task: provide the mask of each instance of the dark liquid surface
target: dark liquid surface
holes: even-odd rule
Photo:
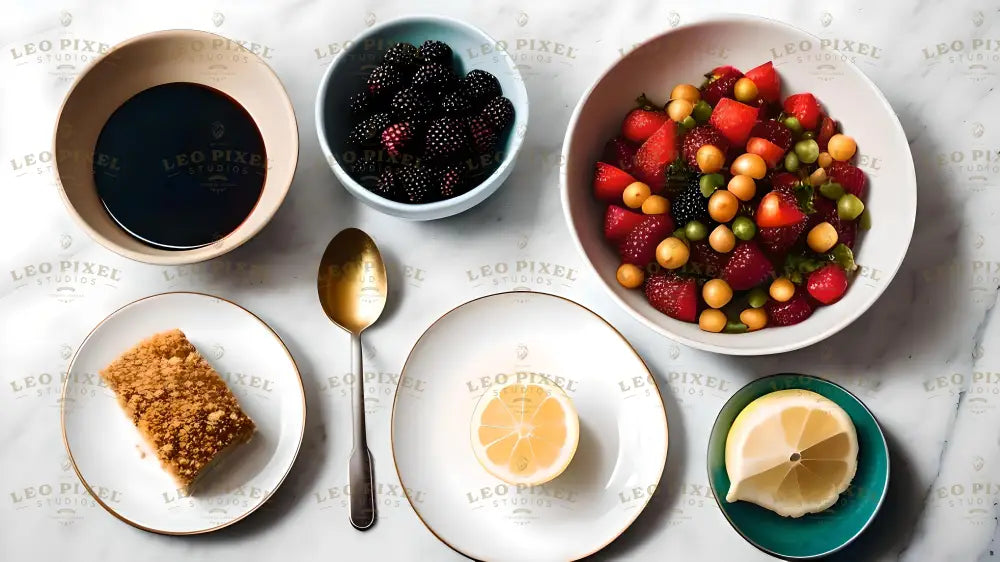
[[[171,83],[152,87],[133,96],[113,112],[101,131],[95,147],[94,176],[98,194],[110,215],[121,227],[145,243],[167,249],[188,249],[203,246],[221,239],[237,228],[251,212],[259,200],[266,174],[266,158],[263,139],[251,116],[240,104],[222,92],[206,86],[190,83]]]

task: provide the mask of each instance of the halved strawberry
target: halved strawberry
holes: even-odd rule
[[[773,63],[769,61],[746,72],[746,77],[752,80],[757,87],[760,97],[767,102],[776,102],[780,97],[780,80],[779,76],[773,67]]]
[[[728,98],[722,98],[714,109],[709,120],[709,124],[716,128],[732,145],[743,146],[746,142],[758,116],[758,108],[749,106]]]
[[[609,205],[607,208],[604,221],[604,234],[607,240],[617,243],[622,242],[630,232],[643,221],[645,215],[627,209],[617,205]]]
[[[625,171],[604,162],[597,162],[594,177],[593,186],[595,197],[600,200],[609,203],[618,203],[622,201],[622,195],[626,187],[637,180]]]
[[[805,231],[808,221],[804,218],[798,222],[790,225],[778,227],[762,227],[758,229],[757,237],[762,248],[771,255],[779,258],[785,255],[796,243],[801,235]]]
[[[734,85],[744,75],[737,69],[730,66],[722,66],[712,71],[713,79],[701,89],[701,97],[708,103],[714,106],[722,99],[727,97],[732,98],[734,95]]]
[[[696,282],[694,278],[680,276],[674,273],[663,273],[651,276],[646,280],[644,290],[648,301],[654,308],[670,317],[687,322],[695,322],[697,314],[697,300],[698,292]]]
[[[674,121],[668,119],[661,127],[640,146],[635,157],[635,173],[640,180],[648,184],[654,193],[662,192],[666,182],[665,168],[677,158],[676,125]]]
[[[608,163],[630,174],[634,173],[634,157],[639,147],[629,142],[622,137],[615,137],[609,141],[605,146],[601,161]]]
[[[635,143],[643,143],[659,129],[668,118],[665,112],[661,111],[654,111],[641,108],[631,110],[624,120],[622,126],[622,135],[628,140]]]
[[[755,218],[758,227],[778,227],[792,225],[805,219],[806,215],[800,210],[795,195],[786,191],[773,191],[763,196],[761,200]]]
[[[798,287],[792,298],[785,302],[780,302],[773,300],[768,300],[764,307],[769,320],[769,324],[773,326],[790,326],[801,322],[808,318],[813,312],[813,306],[806,296],[804,288]]]
[[[703,146],[707,144],[715,145],[718,149],[725,154],[729,149],[729,142],[720,132],[710,125],[700,125],[684,135],[682,143],[682,153],[685,160],[691,167],[697,169],[698,167],[696,156],[698,150]]]
[[[728,261],[730,256],[727,254],[720,253],[713,249],[706,240],[702,240],[690,243],[690,252],[689,263],[693,268],[695,272],[712,277],[719,277],[722,273]]]
[[[623,263],[629,263],[640,267],[644,267],[655,259],[655,251],[660,242],[671,235],[674,229],[674,223],[669,214],[644,216],[642,221],[629,232],[621,243],[619,249]]]
[[[809,274],[806,285],[809,294],[816,300],[824,305],[828,305],[840,300],[846,291],[848,284],[848,279],[845,270],[837,264],[829,264]]]
[[[859,198],[863,198],[865,192],[866,182],[866,177],[863,171],[857,167],[847,162],[834,161],[827,170],[827,174],[831,181],[838,183],[843,187],[846,192],[853,194]]]
[[[820,129],[816,139],[820,149],[820,151],[826,151],[827,149],[829,139],[837,132],[837,127],[836,122],[832,120],[829,116],[823,115],[821,121]]]
[[[774,273],[772,264],[754,241],[742,242],[734,249],[722,274],[721,278],[727,282],[734,291],[748,290],[773,277]]]
[[[806,130],[812,130],[817,127],[820,114],[820,107],[818,102],[814,96],[810,93],[801,93],[788,96],[785,100],[783,106],[784,112],[797,118],[802,126]]]
[[[784,158],[785,152],[782,148],[770,141],[759,137],[752,137],[747,141],[746,148],[746,152],[756,154],[762,158],[770,169],[775,168],[779,162]]]
[[[771,181],[772,189],[776,191],[786,191],[790,193],[794,193],[794,189],[800,182],[800,178],[792,173],[786,172],[782,172],[774,175]]]
[[[792,133],[786,126],[774,119],[767,119],[757,122],[751,130],[750,136],[763,138],[771,142],[780,147],[785,151],[789,150],[792,145]]]

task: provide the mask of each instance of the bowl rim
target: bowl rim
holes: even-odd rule
[[[712,440],[721,417],[726,408],[739,394],[753,384],[775,378],[790,376],[815,380],[832,386],[857,403],[871,418],[878,433],[886,460],[885,481],[877,502],[868,518],[858,531],[837,547],[821,553],[802,556],[791,556],[776,552],[764,547],[748,536],[736,524],[722,506],[722,500],[713,492],[716,506],[730,525],[745,541],[764,553],[786,560],[808,560],[820,558],[839,552],[855,541],[871,524],[880,511],[888,494],[891,477],[891,453],[880,422],[868,406],[853,393],[840,384],[820,376],[788,372],[780,372],[751,380],[735,391],[718,411],[709,432],[709,436],[706,446],[706,470],[709,488],[712,488],[712,467],[709,460]],[[810,390],[796,386],[791,388]]]
[[[598,283],[610,298],[643,325],[664,336],[677,342],[694,348],[721,354],[737,356],[769,355],[797,350],[827,339],[858,319],[880,298],[897,274],[910,248],[915,223],[918,193],[915,169],[909,144],[904,147],[909,155],[907,172],[901,184],[912,186],[911,203],[908,207],[909,225],[906,231],[905,249],[887,271],[888,275],[885,282],[859,307],[835,321],[827,328],[808,337],[749,348],[732,348],[722,344],[698,340],[673,331],[655,323],[616,294],[612,287],[604,281],[592,260],[588,256],[579,235],[570,210],[568,178],[568,166],[564,164],[560,170],[560,198],[564,217],[574,245],[588,267],[597,278]],[[678,31],[707,25],[761,23],[782,28],[817,42],[819,38],[813,34],[785,22],[755,15],[730,13],[711,16],[688,23],[656,35],[637,45],[633,51],[608,66],[592,83],[581,96],[568,122],[562,146],[561,156],[562,162],[568,162],[573,132],[582,113],[583,106],[593,92],[612,70],[633,53]],[[850,60],[843,60],[844,68],[853,73],[867,84],[884,110],[888,114],[896,132],[905,139],[906,135],[895,111],[877,85]],[[705,332],[711,336],[722,335]]]
[[[415,204],[396,202],[377,195],[360,185],[342,167],[331,149],[325,130],[325,102],[331,88],[333,71],[352,48],[348,47],[337,54],[327,67],[320,81],[314,104],[315,125],[320,147],[328,166],[345,189],[366,204],[384,213],[403,218],[416,219],[425,217],[442,218],[465,211],[481,202],[498,188],[515,163],[525,137],[512,130],[508,133],[513,139],[513,144],[496,170],[474,188],[456,197],[434,202]],[[437,14],[401,15],[377,24],[356,35],[352,41],[358,43],[396,25],[416,23],[431,23],[462,28],[480,36],[494,45],[497,41],[483,29],[473,24],[453,17]],[[525,102],[522,107],[516,108],[519,116],[523,115],[523,122],[527,127],[530,102],[522,75],[508,52],[504,50],[496,52],[501,56],[513,75],[516,86]],[[461,210],[450,213],[455,207]]]
[[[300,156],[299,130],[297,118],[286,87],[272,67],[256,54],[228,37],[203,30],[184,28],[173,28],[144,33],[130,37],[112,46],[108,52],[88,63],[75,79],[63,98],[58,109],[52,131],[52,150],[55,155],[55,144],[58,130],[64,115],[65,106],[82,80],[111,54],[134,44],[161,38],[200,37],[222,39],[234,44],[257,60],[267,73],[273,77],[281,93],[280,99],[291,120],[295,145],[291,157],[291,173],[287,180],[276,183],[271,189],[281,189],[280,196],[271,208],[260,207],[258,202],[247,217],[259,211],[263,220],[256,226],[236,237],[232,236],[242,225],[222,238],[207,245],[189,249],[171,250],[169,254],[150,254],[125,248],[113,242],[90,225],[80,214],[70,200],[59,174],[58,159],[53,158],[54,171],[57,181],[58,192],[75,223],[100,245],[123,257],[151,265],[187,265],[206,261],[227,253],[241,246],[256,236],[273,218],[283,203],[292,185]]]

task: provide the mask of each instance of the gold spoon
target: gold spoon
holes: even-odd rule
[[[372,462],[366,439],[364,388],[362,361],[361,333],[378,319],[384,308],[387,296],[386,270],[379,251],[373,240],[360,229],[348,228],[337,234],[328,244],[321,261],[318,274],[318,287],[319,299],[327,316],[340,327],[351,333],[352,361],[354,380],[353,407],[353,448],[349,463],[350,486],[350,519],[353,526],[360,531],[370,529],[375,521],[375,509]]]

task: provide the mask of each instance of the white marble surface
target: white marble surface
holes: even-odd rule
[[[729,528],[708,492],[703,450],[716,411],[737,387],[756,377],[784,369],[824,375],[858,393],[882,422],[892,450],[891,493],[875,525],[841,556],[846,560],[988,560],[1000,546],[996,530],[1000,483],[1000,323],[994,319],[1000,276],[1000,129],[997,87],[1000,74],[1000,12],[993,2],[711,2],[474,2],[258,2],[187,1],[118,3],[107,1],[21,2],[4,2],[0,28],[0,419],[0,560],[270,560],[442,560],[459,558],[421,525],[402,495],[390,460],[389,417],[395,379],[409,348],[432,319],[469,298],[521,286],[569,296],[603,314],[632,341],[657,375],[670,420],[670,449],[665,476],[646,511],[625,535],[595,557],[603,559],[765,559]],[[783,356],[748,359],[722,357],[679,346],[640,327],[606,297],[571,246],[556,195],[560,146],[571,109],[587,84],[634,43],[673,26],[709,16],[709,11],[757,13],[790,22],[823,38],[820,52],[777,51],[776,56],[815,57],[818,63],[838,47],[859,64],[891,100],[910,139],[919,181],[920,205],[913,245],[899,275],[876,306],[840,335],[813,347]],[[303,371],[310,406],[306,441],[290,477],[272,500],[246,521],[212,535],[187,538],[157,536],[130,528],[97,507],[76,482],[60,438],[57,398],[68,358],[87,332],[110,311],[143,295],[182,288],[219,294],[253,309],[283,336]],[[56,191],[48,153],[56,110],[76,71],[100,48],[136,34],[163,28],[199,28],[248,42],[267,58],[290,92],[300,124],[301,158],[293,190],[272,223],[250,243],[211,263],[185,267],[156,267],[130,262],[95,245],[68,217]],[[378,215],[349,196],[334,180],[317,147],[312,114],[314,92],[332,53],[371,23],[419,11],[443,13],[469,20],[516,47],[533,105],[525,150],[510,181],[484,205],[456,218],[418,225]],[[368,335],[369,393],[380,397],[369,417],[369,440],[376,459],[381,522],[368,534],[349,527],[343,493],[351,426],[343,373],[349,371],[348,338],[326,320],[315,299],[314,274],[321,251],[333,233],[351,224],[369,230],[388,256],[392,290],[389,313]]]

